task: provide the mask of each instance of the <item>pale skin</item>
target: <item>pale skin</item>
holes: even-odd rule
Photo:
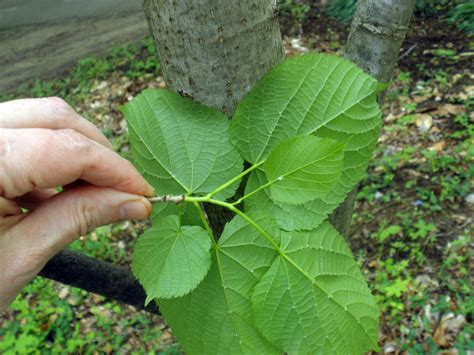
[[[0,314],[5,310],[24,286],[43,268],[47,261],[74,240],[99,226],[127,219],[147,219],[151,211],[151,204],[145,196],[154,196],[154,190],[140,175],[132,165],[113,151],[112,146],[96,127],[79,115],[60,98],[43,98],[8,101],[0,104]],[[57,193],[57,187],[62,187],[62,191]]]

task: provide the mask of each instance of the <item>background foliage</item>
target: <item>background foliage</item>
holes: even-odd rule
[[[416,0],[415,16],[432,16],[440,13],[444,13],[442,16],[444,20],[457,25],[459,29],[463,30],[471,34],[474,32],[474,2],[467,0]],[[329,16],[343,22],[348,22],[352,19],[357,7],[357,0],[330,0],[325,11]],[[307,8],[302,5],[294,3],[292,8],[298,13],[299,13]],[[284,6],[289,6],[287,1]]]

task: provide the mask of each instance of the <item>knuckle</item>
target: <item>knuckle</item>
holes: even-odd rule
[[[29,176],[29,171],[28,167],[18,163],[19,160],[23,160],[32,156],[34,152],[27,146],[25,147],[22,130],[14,129],[2,129],[0,132],[0,196],[12,199],[11,198],[17,197],[27,192],[24,187],[29,185],[25,176]],[[32,136],[26,136],[29,138]]]
[[[63,129],[56,131],[56,133],[62,141],[62,142],[66,147],[64,148],[69,148],[75,151],[78,151],[82,153],[87,153],[91,150],[92,146],[91,142],[85,136],[78,132],[73,129]]]
[[[28,152],[33,155],[44,156],[49,156],[51,151],[51,150],[55,150],[59,148],[58,139],[57,135],[56,135],[55,131],[45,130],[38,133],[36,141],[34,145],[28,146]],[[31,168],[30,170],[28,166],[28,172],[31,172]]]
[[[65,100],[59,97],[48,97],[44,99],[45,104],[53,111],[57,111],[60,112],[72,110],[72,109],[67,103]]]
[[[63,99],[59,97],[50,97],[43,99],[43,102],[46,110],[51,117],[56,120],[63,121],[68,121],[72,120],[76,117],[75,112],[69,104]]]
[[[82,202],[76,204],[76,206],[72,211],[72,220],[75,227],[75,233],[71,237],[71,242],[76,239],[76,237],[84,235],[90,232],[95,229],[98,225],[98,213],[97,208],[93,205]]]

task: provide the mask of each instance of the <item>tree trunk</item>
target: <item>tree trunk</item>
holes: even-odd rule
[[[390,81],[399,55],[399,51],[407,32],[414,8],[415,0],[359,0],[357,11],[353,20],[344,53],[345,57],[351,60],[380,82],[385,83]],[[331,223],[344,237],[348,237],[357,188],[355,188],[346,199],[334,212],[330,218]],[[382,94],[378,98],[381,103]]]
[[[407,32],[415,4],[415,0],[360,0],[358,6],[357,11],[353,20],[345,49],[345,56],[353,61],[379,81],[385,83],[391,80],[393,70],[399,56],[399,51]]]
[[[151,33],[154,38],[164,77],[168,87],[182,95],[190,96],[197,101],[217,109],[231,117],[238,102],[269,69],[282,60],[284,53],[277,15],[276,1],[270,0],[223,1],[213,0],[181,1],[157,0],[144,0],[144,9]]]

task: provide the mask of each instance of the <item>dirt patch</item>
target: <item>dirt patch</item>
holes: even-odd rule
[[[106,52],[112,46],[137,40],[148,33],[147,25],[143,15],[141,12],[134,14],[104,18],[69,20],[66,22],[16,27],[0,31],[0,92],[5,93],[15,91],[22,84],[39,79],[48,79],[60,76],[79,59],[89,55],[100,55]]]
[[[461,31],[453,24],[443,20],[448,10],[438,12],[435,16],[425,16],[417,13],[412,20],[409,31],[400,51],[400,57],[397,63],[399,70],[410,72],[414,80],[428,80],[433,71],[443,69],[449,73],[453,70],[457,72],[474,69],[473,60],[474,54],[470,48],[472,37]],[[324,49],[328,45],[332,45],[332,50],[341,48],[346,41],[350,28],[350,23],[344,24],[326,16],[322,5],[316,5],[311,8],[300,27],[292,18],[280,20],[283,32],[292,35],[300,34],[307,39],[312,49]],[[456,55],[451,55],[450,50],[455,50]],[[445,51],[443,55],[439,55],[440,51]]]

